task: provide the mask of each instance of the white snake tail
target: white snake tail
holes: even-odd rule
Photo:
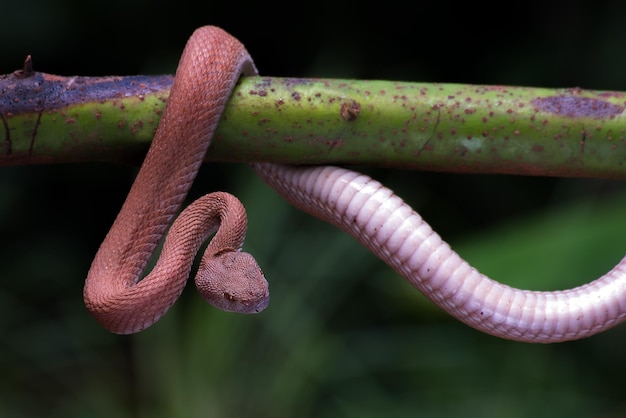
[[[337,226],[350,234],[404,277],[434,303],[469,326],[489,334],[506,339],[526,342],[549,343],[585,338],[615,326],[626,318],[626,258],[605,275],[590,283],[569,290],[544,292],[520,290],[495,282],[473,268],[446,244],[415,211],[389,189],[365,175],[338,167],[299,168],[266,164],[255,164],[256,172],[274,189],[296,207]]]

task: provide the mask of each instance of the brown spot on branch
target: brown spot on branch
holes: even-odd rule
[[[353,100],[342,103],[340,113],[343,120],[347,121],[351,121],[356,119],[359,115],[361,111],[361,104]]]

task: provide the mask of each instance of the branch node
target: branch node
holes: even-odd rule
[[[34,73],[32,59],[31,55],[27,55],[27,56],[24,62],[23,69],[14,71],[14,76],[17,78],[21,79],[30,77],[35,74]]]

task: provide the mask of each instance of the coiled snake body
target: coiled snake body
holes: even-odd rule
[[[183,201],[199,169],[223,110],[239,76],[257,74],[251,58],[241,43],[219,28],[208,26],[196,30],[183,52],[168,101],[151,147],[123,206],[94,259],[84,287],[85,303],[91,314],[108,330],[118,333],[138,332],[156,322],[171,306],[181,293],[190,272],[193,258],[204,241],[216,231],[203,256],[195,282],[202,296],[220,309],[243,313],[258,313],[267,306],[269,299],[268,285],[255,260],[248,254],[240,251],[246,231],[245,210],[235,197],[221,192],[209,194],[195,201],[180,214],[170,228],[155,268],[142,280],[141,275]],[[459,257],[430,227],[422,218],[390,190],[365,175],[346,169],[328,166],[302,168],[260,163],[253,165],[259,176],[294,205],[348,232],[407,279],[436,304],[463,322],[481,331],[507,339],[531,342],[557,342],[587,337],[612,327],[626,318],[626,258],[609,272],[591,283],[565,291],[543,292],[519,290],[498,283],[484,276]]]

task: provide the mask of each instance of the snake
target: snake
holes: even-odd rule
[[[201,257],[195,278],[197,290],[207,302],[224,311],[248,314],[262,312],[269,304],[269,285],[254,256],[242,251],[247,225],[246,210],[237,198],[226,192],[210,192],[179,212],[200,167],[227,102],[240,77],[257,75],[257,70],[249,53],[236,38],[216,26],[205,26],[196,30],[189,39],[180,59],[170,94],[150,147],[119,213],[96,254],[86,279],[83,294],[88,312],[106,329],[117,334],[131,334],[144,330],[162,317],[179,297],[190,275],[196,255],[206,241],[210,239]],[[347,232],[402,276],[434,303],[460,321],[482,332],[508,340],[537,343],[555,343],[588,337],[613,327],[626,320],[626,257],[604,275],[586,284],[566,290],[540,291],[517,289],[490,279],[462,259],[428,224],[424,219],[391,190],[367,175],[339,166],[293,166],[255,161],[252,166],[261,179],[294,206]]]

